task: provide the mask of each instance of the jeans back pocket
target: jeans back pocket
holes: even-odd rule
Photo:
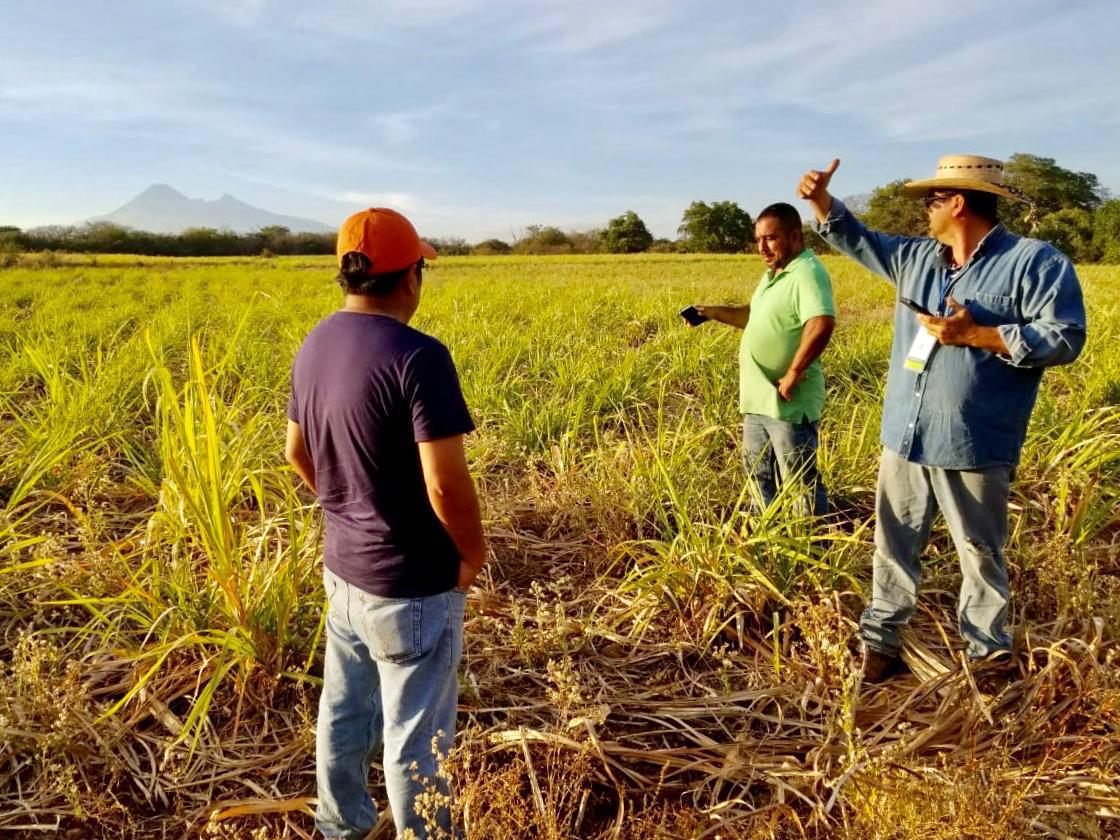
[[[422,651],[421,634],[422,598],[386,598],[364,595],[360,598],[362,606],[362,620],[366,633],[366,642],[374,659],[395,663],[406,662],[421,655]]]

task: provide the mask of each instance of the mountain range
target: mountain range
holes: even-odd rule
[[[154,184],[109,214],[92,218],[89,222],[109,222],[137,230],[169,234],[177,234],[188,228],[206,227],[243,233],[256,231],[267,226],[283,226],[294,232],[332,233],[333,228],[314,220],[278,214],[244,203],[228,193],[213,201],[188,197],[166,184]]]

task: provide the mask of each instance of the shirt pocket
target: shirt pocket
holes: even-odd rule
[[[361,592],[358,597],[362,607],[362,624],[365,630],[366,642],[374,659],[397,664],[407,662],[422,655],[421,633],[422,619],[422,598],[388,598],[375,596]]]
[[[968,303],[968,308],[975,322],[982,326],[995,326],[1006,324],[1020,323],[1021,320],[1015,298],[1009,296],[984,293],[976,293]]]

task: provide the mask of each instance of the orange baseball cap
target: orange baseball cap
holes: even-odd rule
[[[370,208],[354,214],[345,220],[340,227],[337,239],[337,255],[340,265],[345,254],[355,252],[365,255],[371,262],[369,274],[380,274],[402,270],[416,263],[422,258],[435,260],[437,253],[433,246],[420,239],[411,222],[402,214],[387,208]]]

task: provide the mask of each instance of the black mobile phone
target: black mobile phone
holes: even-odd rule
[[[899,302],[913,311],[920,314],[932,317],[932,313],[922,305],[906,297],[901,297],[900,295]]]
[[[696,326],[708,320],[708,317],[700,313],[697,309],[695,305],[690,305],[680,310],[679,314],[690,326]]]

